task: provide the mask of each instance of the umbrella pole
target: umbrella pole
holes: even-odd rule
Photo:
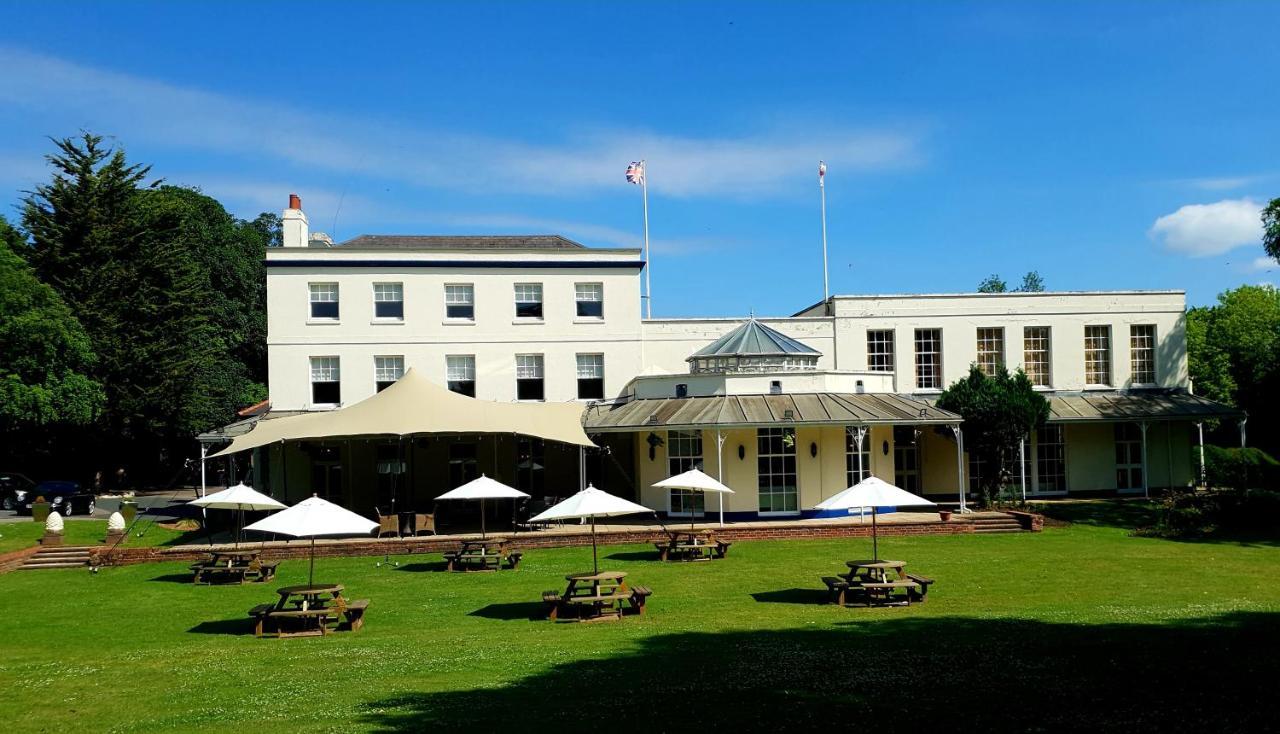
[[[315,540],[314,536],[311,538],[310,553],[309,576],[309,586],[314,586],[314,548]]]
[[[595,516],[592,514],[591,519],[592,545],[593,551],[593,573],[598,575],[598,561],[596,539]]]
[[[878,536],[877,513],[877,508],[873,506],[873,559],[879,563],[878,546]]]
[[[481,498],[481,521],[482,539],[486,538],[485,523],[485,502],[484,498]]]

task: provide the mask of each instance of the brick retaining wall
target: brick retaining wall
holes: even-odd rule
[[[328,541],[315,544],[315,553],[320,557],[428,554],[457,549],[458,536],[426,536],[415,538],[392,538],[376,541],[363,539],[339,542]],[[713,529],[717,538],[729,542],[784,539],[864,538],[871,536],[873,526],[857,524],[825,525],[812,524],[787,526],[734,526]],[[91,550],[91,564],[96,565],[126,565],[151,562],[188,562],[203,559],[209,550],[203,546],[141,547],[120,547],[113,550],[104,546]],[[568,534],[546,531],[506,534],[511,548],[530,549],[591,545],[591,534]],[[974,523],[957,519],[950,522],[893,523],[879,526],[879,535],[886,536],[972,534]],[[664,541],[668,538],[662,530],[646,529],[630,531],[602,531],[597,534],[597,542],[602,545],[645,544]],[[311,543],[304,541],[292,541],[287,546],[275,541],[262,548],[262,559],[273,560],[308,557]],[[1042,529],[1043,517],[1029,513],[1009,513],[1019,515],[1019,522],[1028,530]]]
[[[14,570],[21,566],[26,559],[33,555],[42,547],[38,545],[6,553],[0,555],[0,573],[3,573]]]

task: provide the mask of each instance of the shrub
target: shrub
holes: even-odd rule
[[[1280,463],[1264,451],[1256,448],[1226,448],[1215,446],[1205,446],[1205,462],[1206,480],[1209,487],[1242,491],[1259,487],[1270,489],[1280,489]]]

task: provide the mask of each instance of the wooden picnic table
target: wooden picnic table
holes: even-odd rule
[[[644,604],[651,591],[645,587],[629,588],[625,581],[626,572],[598,572],[571,574],[566,576],[567,586],[563,595],[554,591],[544,592],[542,600],[550,606],[548,617],[555,620],[564,612],[579,621],[615,620],[620,618],[624,603],[629,603],[639,613],[643,613]]]
[[[727,553],[731,543],[719,541],[711,530],[686,530],[684,531],[671,531],[667,541],[654,544],[661,560],[707,561],[724,557]]]
[[[499,536],[490,538],[461,540],[458,550],[443,553],[449,571],[495,571],[504,568],[516,569],[523,554],[517,551],[509,551],[507,547],[508,538]]]
[[[348,601],[342,594],[344,587],[340,584],[316,584],[283,587],[276,590],[280,599],[274,604],[257,605],[248,614],[256,619],[255,634],[260,637],[266,632],[266,622],[274,622],[276,637],[329,634],[331,625],[335,626],[344,618],[352,632],[363,626],[363,615],[369,604],[369,600]]]
[[[905,562],[889,560],[852,560],[845,563],[850,570],[848,576],[852,581],[854,577],[864,577],[870,580],[881,582],[888,581],[888,572],[893,571],[899,580],[904,579]]]
[[[261,562],[259,550],[221,550],[210,552],[205,561],[193,564],[189,567],[193,574],[193,584],[210,584],[216,581],[234,581],[242,584],[249,580],[267,581],[273,578],[278,563],[272,562]]]
[[[848,573],[822,579],[831,595],[831,602],[843,605],[852,597],[860,600],[867,605],[909,604],[913,601],[924,602],[931,579],[905,572],[905,561],[873,560],[847,560]]]

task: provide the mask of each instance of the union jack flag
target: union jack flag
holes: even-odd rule
[[[626,170],[626,179],[629,183],[636,184],[645,184],[645,161],[640,161],[630,163]]]
[[[821,187],[824,183],[824,179],[827,168],[824,161],[820,161],[818,171],[818,179]]]

